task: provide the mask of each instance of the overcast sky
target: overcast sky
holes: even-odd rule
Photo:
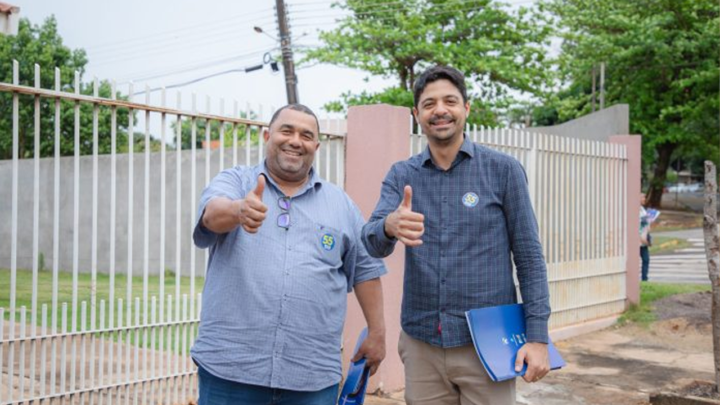
[[[33,24],[39,24],[50,15],[56,15],[59,32],[68,47],[86,49],[89,58],[85,82],[95,77],[118,81],[120,91],[127,93],[127,81],[134,80],[136,92],[148,85],[152,88],[182,83],[219,72],[261,64],[265,53],[277,48],[277,42],[268,36],[256,33],[252,26],[260,26],[271,36],[278,37],[273,0],[214,0],[192,1],[182,0],[108,1],[86,0],[11,0],[12,4],[19,6],[21,17],[29,18]],[[285,104],[287,100],[282,70],[274,75],[266,65],[263,70],[247,73],[239,72],[226,74],[182,87],[183,109],[190,109],[190,95],[196,92],[200,111],[205,111],[206,96],[211,96],[212,112],[219,113],[220,99],[225,98],[225,114],[231,113],[235,100],[243,110],[249,104],[256,112],[262,104],[264,114],[268,114],[271,108]],[[370,76],[365,72],[326,65],[315,65],[297,69],[299,100],[322,115],[321,105],[339,98],[340,94],[351,89],[355,92],[380,90],[393,84],[393,80]],[[301,46],[319,45],[316,30],[333,26],[336,18],[342,15],[342,11],[329,8],[333,0],[286,0],[295,44]],[[175,90],[168,90],[168,104],[175,108],[176,101]],[[159,104],[159,93],[153,93],[151,104]],[[144,95],[135,100],[144,101]]]

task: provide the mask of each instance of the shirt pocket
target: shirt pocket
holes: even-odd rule
[[[314,223],[314,248],[313,250],[321,262],[328,265],[336,269],[342,266],[342,254],[344,250],[342,233],[338,229],[319,223]]]

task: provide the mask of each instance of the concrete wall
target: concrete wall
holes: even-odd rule
[[[150,274],[158,274],[161,268],[176,271],[177,199],[176,151],[167,150],[166,155],[165,245],[165,264],[161,267],[160,229],[161,219],[161,153],[150,153],[149,168],[149,209],[148,268]],[[205,184],[205,171],[206,151],[198,150],[196,158],[196,192],[191,195],[191,151],[181,152],[181,199],[180,216],[181,254],[180,273],[189,276],[190,262],[190,249],[194,249],[191,238],[196,207]],[[31,269],[33,257],[33,199],[34,163],[32,159],[18,161],[18,269]],[[59,267],[61,271],[71,271],[73,266],[74,208],[74,157],[62,157],[60,161],[59,236]],[[92,254],[92,156],[81,156],[80,161],[79,192],[78,260],[79,272],[91,272]],[[110,269],[111,177],[111,156],[102,154],[98,159],[98,199],[97,264],[99,273],[108,273]],[[46,271],[53,267],[54,158],[40,159],[40,188],[39,251],[44,257]],[[117,155],[115,254],[115,273],[126,273],[128,260],[128,202],[129,154]],[[142,274],[144,265],[145,165],[145,153],[134,153],[132,271],[134,275]],[[11,268],[12,160],[0,161],[0,268]],[[220,150],[212,150],[209,155],[211,180],[219,170]],[[204,251],[196,250],[196,274],[203,275],[206,261]],[[230,168],[233,163],[232,149],[225,149],[223,168]],[[330,164],[334,169],[337,149],[334,143],[343,141],[333,141],[330,150]],[[258,160],[258,148],[253,146],[250,161],[255,165]],[[245,149],[239,148],[238,153],[238,164],[245,164]],[[328,144],[324,141],[321,147],[322,159],[326,159],[325,148]],[[337,182],[335,170],[331,170],[331,181]]]
[[[630,133],[629,126],[629,106],[626,104],[618,104],[559,125],[546,127],[533,127],[525,129],[528,131],[574,138],[607,142],[610,140],[610,136],[615,135],[626,135]]]

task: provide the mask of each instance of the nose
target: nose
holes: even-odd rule
[[[434,114],[438,116],[440,116],[444,115],[448,113],[448,109],[444,102],[440,101],[435,105],[435,109]]]
[[[288,142],[289,145],[295,147],[301,147],[301,136],[299,132],[300,131],[295,131],[289,139]]]

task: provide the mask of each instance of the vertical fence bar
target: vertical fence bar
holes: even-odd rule
[[[127,213],[127,261],[126,274],[127,280],[132,288],[133,280],[134,254],[134,132],[134,111],[131,107],[128,111],[128,128],[127,133],[128,141],[127,145],[128,149],[128,191],[127,200],[128,204]],[[129,86],[129,99],[133,100],[134,92],[134,86],[132,81]],[[114,223],[116,221],[114,210],[111,215],[112,217],[111,221]],[[110,295],[111,303],[115,295]],[[114,250],[114,243],[112,243],[110,248]],[[113,97],[115,97],[115,93],[113,90]],[[113,185],[113,190],[116,188]]]
[[[192,232],[195,226],[196,208],[196,148],[197,126],[197,121],[195,115],[197,113],[196,96],[194,92],[192,95],[192,109],[193,115],[191,119],[191,167],[190,174],[191,178],[190,185],[190,226],[188,229]],[[190,289],[192,295],[195,289],[196,265],[196,249],[191,239],[190,254]],[[237,144],[237,137],[235,133],[235,139]],[[235,144],[235,149],[238,147]]]
[[[32,280],[31,314],[30,336],[34,338],[37,335],[37,316],[38,310],[37,306],[38,290],[39,240],[39,231],[40,169],[40,95],[34,96],[34,143],[33,164],[34,168],[33,191],[33,239]],[[30,397],[34,395],[36,353],[36,340],[33,339],[30,344],[30,382],[29,387]],[[40,66],[35,64],[34,88],[40,89]]]
[[[53,162],[54,166],[53,193],[53,257],[52,280],[51,317],[50,329],[54,335],[57,331],[58,305],[59,257],[59,204],[60,194],[59,190],[60,178],[60,146],[61,100],[59,96],[55,100],[54,135],[54,157]],[[54,394],[56,375],[56,340],[54,337],[51,342],[51,355],[50,392]],[[55,91],[59,92],[61,88],[60,69],[55,68]]]
[[[87,328],[87,301],[83,300],[80,304],[81,305],[80,318],[80,335],[73,338],[80,340],[80,373],[77,388],[83,390],[86,386],[86,370],[87,334],[86,336]],[[83,393],[79,395],[79,402],[84,404],[83,397]]]
[[[209,119],[205,121],[206,125],[205,138],[205,177],[204,188],[208,185],[210,181],[210,160],[211,150],[210,146],[211,132],[211,122]],[[207,270],[207,263],[209,259],[209,249],[205,249],[204,252],[205,257],[203,271],[203,276],[206,276]],[[164,296],[160,295],[159,304],[160,318],[161,322],[163,318],[163,297]],[[210,97],[206,97],[206,111],[209,115],[211,104]]]
[[[219,127],[219,165],[218,172],[224,171],[224,154],[225,144],[224,146],[225,138],[225,121],[218,121]],[[224,110],[225,102],[224,98],[220,98],[220,116],[224,116]]]
[[[155,295],[151,299],[151,324],[153,325],[150,332],[151,336],[151,340],[153,343],[153,349],[151,353],[150,369],[153,380],[151,384],[151,394],[150,403],[156,403],[156,395],[159,390],[159,383],[154,380],[157,376],[156,361],[157,353],[160,352],[155,350],[155,345],[157,344],[156,337],[156,332],[157,328],[156,324],[157,320],[157,299]]]
[[[98,340],[100,348],[99,353],[98,381],[97,385],[101,386],[105,386],[105,353],[106,323],[105,319],[106,313],[106,301],[101,298],[99,305],[99,338]],[[98,402],[102,405],[104,390],[98,390]]]
[[[61,320],[61,346],[60,357],[61,355],[60,364],[60,383],[59,392],[65,392],[67,385],[66,375],[67,355],[67,303],[63,301],[62,305]]]
[[[25,365],[26,343],[26,307],[21,305],[20,312],[20,322],[19,329],[20,327],[19,336],[20,340],[18,362],[19,362],[18,385],[18,391],[19,395],[18,399],[25,399],[25,391],[24,387],[25,379]],[[12,389],[12,385],[10,388]]]
[[[176,231],[175,284],[176,316],[175,319],[179,318],[180,289],[181,275],[182,277],[181,266],[181,239],[182,221],[181,202],[182,198],[181,189],[182,180],[181,153],[180,148],[177,149],[176,180]],[[221,169],[223,166],[224,141],[225,123],[221,122]],[[224,115],[224,99],[221,102],[221,115]],[[178,92],[178,111],[180,108],[180,96]],[[177,134],[179,145],[181,134],[179,130]],[[176,355],[176,359],[175,369],[179,360]],[[177,384],[175,384],[175,392],[177,397]],[[175,403],[178,403],[176,398]],[[180,115],[178,119],[180,122]]]
[[[143,233],[144,242],[143,247],[143,290],[142,294],[144,307],[144,318],[147,322],[148,317],[149,281],[149,242],[149,222],[150,200],[150,187],[149,183],[150,171],[150,124],[151,116],[150,111],[146,110],[145,115],[145,154],[144,195],[143,224],[144,228]],[[149,104],[149,93],[146,89],[146,104]],[[130,280],[128,286],[132,288],[132,283]],[[128,298],[131,296],[128,293]]]
[[[12,389],[14,381],[14,344],[16,313],[17,264],[18,198],[19,133],[19,97],[17,93],[13,93],[12,97],[13,109],[12,138],[12,207],[11,230],[11,274],[10,287],[9,320],[9,339],[11,340],[8,346],[8,387],[11,387],[9,394],[9,400],[13,400],[13,393]],[[18,63],[15,59],[13,62],[13,85],[19,85],[19,67]]]
[[[232,136],[233,142],[232,140],[233,158],[233,167],[237,166],[238,142],[237,136],[238,132],[237,123],[232,123]],[[238,104],[237,100],[234,100],[233,105],[233,118],[239,118],[239,113]],[[194,195],[191,197],[194,198]]]
[[[258,134],[258,164],[262,163],[262,162],[264,158],[264,146],[263,127],[259,127]],[[262,121],[264,120],[263,109],[262,105],[259,105],[258,109],[260,120]]]
[[[251,126],[246,124],[245,129],[245,161],[244,163],[247,167],[251,165]],[[251,119],[251,109],[249,103],[246,106],[246,118]]]
[[[182,125],[182,115],[177,115],[176,147],[176,165],[175,188],[176,192],[175,197],[175,206],[176,210],[175,221],[175,226],[176,230],[175,235],[175,296],[179,303],[181,277],[182,273],[181,268],[181,256],[182,214],[181,210],[182,206],[182,153],[181,147],[182,141],[182,133],[181,129]],[[177,94],[177,109],[181,110],[181,97],[179,91]]]
[[[171,372],[172,362],[171,358],[172,354],[172,349],[171,345],[172,339],[171,335],[172,329],[171,323],[173,322],[173,310],[172,312],[173,299],[172,294],[167,294],[167,310],[165,326],[161,329],[161,340],[163,340],[163,329],[166,329],[167,333],[167,350],[160,352],[165,354],[166,359],[165,363],[167,368],[160,367],[166,374],[164,379],[165,383],[165,401],[169,402],[171,398],[170,378],[167,374]],[[177,404],[177,401],[173,402]]]
[[[48,309],[47,304],[42,304],[41,323],[41,334],[42,338],[40,346],[40,350],[41,354],[40,359],[40,378],[39,383],[40,387],[39,392],[43,398],[46,394],[46,383],[47,361],[47,337],[48,333],[47,322]],[[2,336],[3,331],[0,323],[0,336]],[[2,369],[2,362],[0,359],[0,369]],[[0,320],[2,317],[2,313],[0,313]],[[2,354],[0,351],[0,358],[2,358]],[[0,379],[0,386],[2,386],[2,382]],[[52,370],[52,374],[56,371]],[[0,403],[2,400],[0,397]],[[31,391],[31,393],[35,391]]]
[[[139,297],[135,297],[135,318],[134,329],[135,333],[134,340],[134,368],[133,372],[134,376],[133,381],[133,403],[137,405],[138,401],[139,393],[138,381],[140,380],[139,375],[139,367],[140,361],[139,357],[140,343],[140,317],[141,303]]]
[[[166,212],[166,138],[166,113],[161,113],[161,184],[160,191],[161,195],[160,212],[160,240],[159,247],[160,251],[159,280],[159,296],[164,297],[164,287],[165,281],[164,277],[165,269],[165,230],[166,222],[165,218]],[[160,301],[160,323],[163,323],[164,319],[163,313],[164,305],[162,298]],[[165,90],[164,88],[161,94],[162,106],[166,107]],[[164,335],[161,329],[160,336],[161,345],[160,350],[161,354],[163,350],[162,342],[164,339]],[[160,369],[163,370],[163,364],[161,360]],[[208,130],[210,126],[208,122]]]

